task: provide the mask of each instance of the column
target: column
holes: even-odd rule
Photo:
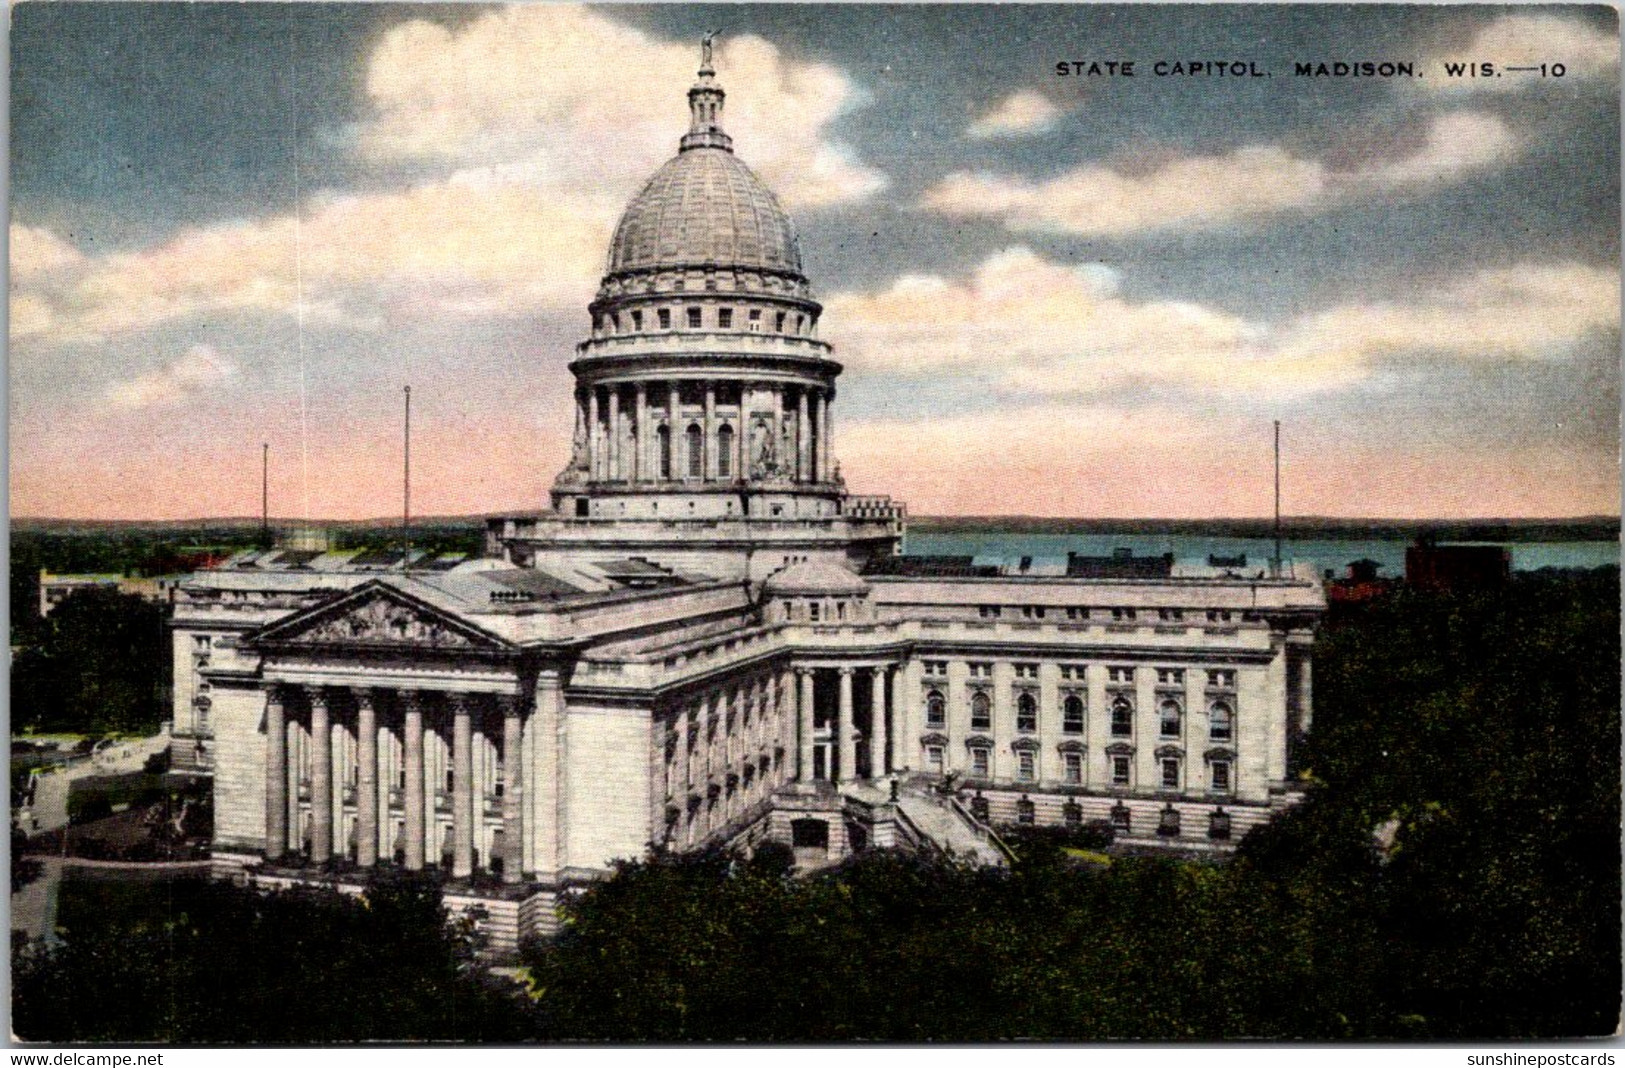
[[[357,864],[362,867],[371,867],[376,864],[378,843],[377,728],[375,698],[371,689],[357,689],[354,693],[357,709],[357,761],[358,767],[357,806]]]
[[[1272,656],[1267,669],[1268,697],[1268,741],[1266,751],[1266,776],[1270,784],[1280,783],[1286,779],[1286,747],[1288,710],[1287,645],[1283,635],[1272,633]],[[1241,741],[1238,733],[1237,746],[1239,753]]]
[[[535,736],[535,774],[531,780],[532,821],[526,823],[534,844],[535,872],[549,878],[558,870],[562,843],[560,763],[561,711],[562,696],[558,676],[550,674],[539,674],[535,682],[533,725]]]
[[[608,477],[612,480],[620,480],[624,478],[621,453],[622,435],[619,404],[620,400],[620,389],[618,385],[612,385],[609,389],[608,405],[609,459],[609,470]]]
[[[453,878],[465,879],[472,875],[473,830],[474,804],[472,746],[471,696],[462,694],[453,694],[450,699],[453,713],[452,792]]]
[[[820,448],[821,456],[819,466],[820,478],[826,482],[831,480],[834,460],[833,441],[833,425],[831,409],[831,402],[833,398],[833,389],[825,392],[820,408],[822,423],[820,430]]]
[[[796,477],[798,481],[810,481],[811,477],[810,465],[811,461],[810,453],[809,390],[803,386],[798,391],[798,413],[796,425],[796,444],[797,452]]]
[[[650,467],[649,458],[651,454],[650,443],[652,436],[649,430],[649,414],[646,384],[640,381],[635,386],[635,449],[633,471],[633,481],[648,481],[650,477]]]
[[[330,860],[332,853],[332,828],[333,810],[331,728],[326,694],[320,687],[314,687],[309,690],[310,715],[312,742],[312,862],[320,864]]]
[[[522,802],[524,787],[521,755],[522,743],[522,729],[518,697],[505,695],[498,698],[498,705],[503,717],[503,740],[502,753],[503,787],[502,811],[504,832],[503,881],[507,883],[518,883],[522,880],[524,831]]]
[[[797,669],[800,686],[800,697],[798,706],[799,724],[799,769],[798,780],[802,782],[812,782],[814,777],[814,730],[815,680],[811,669]]]
[[[856,743],[853,720],[853,680],[854,668],[842,666],[839,670],[839,696],[837,730],[837,737],[839,780],[843,783],[856,780]]]
[[[683,452],[683,445],[686,440],[680,422],[680,395],[679,384],[674,381],[669,384],[667,404],[669,466],[671,478],[680,479],[686,475],[686,457]],[[656,477],[659,477],[659,457],[655,461]]]
[[[769,439],[772,443],[775,460],[780,473],[789,466],[789,458],[785,453],[782,431],[784,419],[784,390],[782,386],[770,385],[771,407],[768,428]]]
[[[391,731],[381,728],[375,732],[375,737],[382,735],[382,739],[376,743],[376,758],[375,774],[376,778],[375,801],[378,816],[375,843],[376,856],[388,859],[393,859],[393,823],[390,805],[391,789],[398,776],[394,754],[395,747],[391,740]]]
[[[751,433],[749,412],[747,400],[749,387],[742,382],[739,387],[738,422],[734,442],[735,455],[733,467],[736,479],[743,481],[749,476],[746,466],[749,439]]]
[[[1306,736],[1311,728],[1313,716],[1312,693],[1312,662],[1311,647],[1306,644],[1298,646],[1299,658],[1299,732]]]
[[[587,469],[594,481],[604,475],[598,468],[598,395],[598,387],[591,385],[587,389]]]
[[[266,758],[266,832],[265,855],[268,860],[280,859],[287,851],[288,829],[288,784],[287,731],[283,694],[280,688],[274,686],[267,690],[266,705],[267,753]]]
[[[891,729],[888,733],[897,752],[888,766],[903,769],[909,768],[909,759],[904,753],[917,751],[918,742],[914,740],[918,732],[910,732],[909,723],[910,716],[905,677],[907,672],[901,663],[892,674],[891,681]],[[910,738],[905,744],[904,737]]]
[[[707,381],[704,392],[704,418],[703,479],[708,482],[713,480],[716,474],[715,443],[716,428],[715,405],[715,384]]]
[[[886,687],[887,667],[878,666],[873,669],[873,680],[871,706],[871,751],[870,774],[872,778],[879,778],[885,775],[889,769],[887,754],[888,741]]]
[[[409,690],[401,693],[403,708],[403,740],[405,775],[404,802],[405,834],[405,865],[408,870],[421,870],[425,863],[425,834],[424,739],[422,698],[420,692]]]

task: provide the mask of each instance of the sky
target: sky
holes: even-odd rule
[[[1160,517],[1261,516],[1272,510],[1271,421],[1282,421],[1283,510],[1296,515],[1438,518],[1617,514],[1620,506],[1619,44],[1609,7],[546,5],[36,3],[12,7],[9,330],[10,504],[13,516],[173,519],[258,514],[261,444],[269,443],[274,516],[354,519],[399,513],[402,386],[413,390],[413,512],[443,515],[540,508],[570,449],[571,360],[620,210],[678,145],[702,32],[720,28],[715,64],[737,153],[773,188],[797,222],[807,273],[826,308],[819,330],[842,364],[834,446],[851,491],[898,496],[916,514]],[[1298,77],[1297,63],[1410,63],[1419,77]],[[1172,62],[1238,62],[1261,76],[1155,74]],[[1134,61],[1134,76],[1057,75],[1057,63]],[[1448,78],[1446,62],[1547,67],[1488,78]]]

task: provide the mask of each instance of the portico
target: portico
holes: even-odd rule
[[[371,869],[382,858],[394,860],[410,871],[438,865],[458,880],[499,871],[504,882],[520,882],[524,868],[524,772],[521,705],[519,694],[377,686],[341,687],[272,681],[266,689],[266,857],[275,861],[293,852],[318,865],[336,860]]]

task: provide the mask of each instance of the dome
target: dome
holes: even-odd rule
[[[824,561],[810,560],[798,563],[773,574],[765,580],[763,590],[766,595],[777,597],[802,596],[864,596],[870,591],[868,583],[852,572],[836,564]]]
[[[610,274],[684,265],[708,265],[802,275],[802,266],[796,230],[774,195],[749,168],[726,147],[688,147],[664,165],[631,202],[617,226],[611,246],[608,269]]]

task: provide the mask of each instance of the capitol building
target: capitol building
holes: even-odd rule
[[[890,498],[847,494],[836,453],[837,363],[802,259],[795,227],[772,193],[738,157],[723,124],[725,95],[707,58],[689,92],[690,129],[622,215],[574,362],[573,452],[540,515],[490,519],[481,557],[398,549],[332,551],[318,544],[244,552],[177,585],[173,617],[176,757],[213,772],[217,872],[266,887],[314,882],[356,889],[379,864],[438,871],[452,909],[477,907],[496,948],[554,928],[559,896],[650,850],[784,842],[807,871],[873,847],[942,850],[1003,864],[999,826],[1112,824],[1119,841],[1187,850],[1223,850],[1293,800],[1294,743],[1310,728],[1311,642],[1325,599],[1314,573],[1281,566],[1185,566],[1168,557],[961,558],[902,555],[906,510]]]

